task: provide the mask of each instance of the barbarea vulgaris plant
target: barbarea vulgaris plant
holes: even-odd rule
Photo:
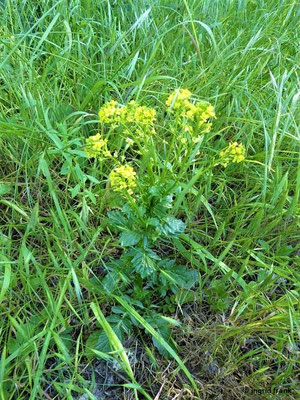
[[[216,134],[210,135],[213,120],[216,116],[213,105],[205,101],[195,99],[189,89],[176,89],[168,97],[165,103],[166,108],[157,113],[155,109],[140,104],[133,100],[124,106],[113,99],[104,104],[99,110],[100,132],[86,139],[84,149],[86,156],[95,160],[108,182],[107,188],[108,193],[112,193],[108,217],[111,227],[120,232],[119,241],[123,252],[119,259],[112,258],[106,265],[106,274],[102,281],[103,288],[110,293],[122,293],[135,309],[171,344],[171,319],[162,317],[161,312],[174,311],[174,305],[192,298],[194,294],[193,288],[197,285],[198,271],[186,265],[182,265],[171,255],[167,257],[161,249],[161,243],[172,248],[171,242],[182,234],[186,227],[183,216],[180,220],[176,214],[186,195],[192,193],[193,187],[205,173],[219,165],[226,166],[230,164],[245,161],[246,153],[243,143],[231,142],[223,150],[215,149],[206,157],[207,139],[214,138]],[[130,334],[134,325],[126,310],[121,307],[113,307],[107,319],[120,339]],[[163,347],[154,340],[154,344],[163,353]]]

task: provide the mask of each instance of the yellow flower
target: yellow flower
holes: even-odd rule
[[[138,124],[147,125],[153,125],[155,119],[156,113],[157,112],[153,109],[145,106],[140,106],[137,102],[133,101],[130,101],[128,105],[129,106],[123,107],[125,108],[124,113],[124,122],[134,123]]]
[[[187,89],[176,89],[171,93],[166,101],[166,106],[169,107],[173,106],[174,109],[177,109],[185,105],[192,95],[192,93]]]
[[[104,156],[107,157],[111,157],[112,156],[110,151],[108,150],[104,150],[103,153]]]
[[[129,165],[125,165],[118,167],[114,168],[112,172],[110,173],[109,178],[111,185],[112,189],[117,192],[126,192],[130,195],[132,195],[136,186],[136,173],[133,168]]]
[[[216,118],[213,106],[209,103],[207,103],[203,101],[199,101],[194,104],[191,103],[187,104],[185,109],[182,113],[182,116],[186,118],[191,120],[198,121],[198,125],[200,123],[206,122],[209,118]]]
[[[192,140],[194,144],[199,143],[201,139],[201,136],[196,136],[198,137],[194,137]]]
[[[192,135],[201,133],[206,133],[210,132],[212,124],[208,120],[215,117],[214,107],[209,103],[203,101],[199,101],[195,103],[189,102],[192,95],[190,91],[186,89],[178,89],[171,93],[166,102],[167,107],[167,111],[174,114],[177,121],[182,127]],[[182,120],[184,117],[185,121]]]
[[[200,120],[205,121],[206,121],[210,118],[214,118],[216,117],[213,106],[209,103],[207,103],[203,101],[199,101],[198,103],[197,101],[195,105],[196,109],[196,114]]]
[[[189,133],[192,134],[193,133],[193,129],[191,125],[184,125],[184,131]]]
[[[89,137],[85,139],[86,145],[84,148],[85,154],[89,157],[98,157],[102,154],[105,156],[109,156],[109,152],[107,148],[107,139],[103,139],[101,134],[99,133],[97,134]]]
[[[202,133],[206,133],[210,132],[212,127],[212,123],[208,122],[206,122],[202,124]]]
[[[235,163],[239,163],[245,160],[245,154],[246,152],[244,147],[243,144],[235,142],[230,142],[228,146],[220,152],[220,156],[222,160],[221,164],[226,167],[229,163],[233,162]]]
[[[113,100],[111,100],[103,105],[100,109],[98,114],[100,122],[105,123],[110,123],[119,122],[120,120],[120,107],[117,107],[117,102]]]
[[[129,145],[127,146],[131,146],[135,143],[134,142],[131,138],[127,137],[125,140],[125,142]]]
[[[156,115],[156,111],[154,109],[144,106],[139,105],[136,101],[132,100],[126,106],[120,105],[115,101],[113,100],[106,103],[100,108],[99,113],[99,118],[100,122],[109,124],[113,130],[121,125],[119,124],[128,125],[129,123],[131,132],[137,133],[141,138],[146,139],[150,135],[155,134],[155,131],[153,127]]]

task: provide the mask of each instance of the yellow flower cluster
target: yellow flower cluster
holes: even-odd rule
[[[229,163],[233,162],[235,163],[239,163],[245,160],[245,156],[246,152],[244,147],[243,144],[235,142],[230,142],[230,144],[224,149],[220,152],[220,156],[222,160],[221,164],[226,167]]]
[[[99,133],[97,134],[89,137],[85,139],[86,144],[84,148],[85,154],[89,157],[94,157],[94,158],[103,156],[106,157],[110,157],[111,155],[107,147],[107,139],[103,139],[101,134]]]
[[[192,93],[187,89],[177,89],[170,94],[166,102],[167,107],[172,108],[175,110],[183,108],[187,108],[188,104],[190,104],[189,100],[192,95]]]
[[[148,126],[153,125],[155,118],[156,114],[155,110],[145,106],[141,106],[134,100],[129,102],[129,104],[125,106],[119,106],[116,101],[110,101],[106,103],[100,108],[99,112],[99,116],[100,122],[114,124],[118,125],[120,123],[134,123]]]
[[[105,123],[111,123],[120,122],[121,116],[120,118],[121,108],[117,106],[117,102],[113,100],[106,103],[100,108],[99,113],[98,112],[100,122]]]
[[[129,102],[128,106],[123,106],[124,112],[124,118],[125,122],[134,123],[135,123],[148,126],[153,124],[155,120],[156,112],[155,110],[145,106],[141,106],[136,102],[134,100]]]
[[[125,165],[118,167],[114,168],[112,172],[110,173],[109,178],[111,185],[112,189],[117,192],[123,192],[124,194],[125,190],[129,195],[133,195],[133,191],[136,186],[136,173],[133,168],[129,165]]]
[[[212,105],[203,101],[199,101],[194,104],[190,103],[188,103],[184,110],[182,114],[182,116],[192,120],[194,119],[198,119],[200,121],[205,122],[211,117],[215,118],[215,114],[214,109]]]
[[[169,112],[175,114],[175,119],[177,116],[179,124],[182,125],[184,131],[190,133],[191,135],[201,133],[206,133],[210,131],[212,124],[207,121],[211,118],[216,118],[215,114],[214,109],[212,105],[203,101],[197,101],[195,104],[190,101],[192,94],[189,90],[185,89],[178,89],[171,93],[166,102],[167,110]],[[200,136],[192,138],[194,143],[200,140]],[[180,119],[184,118],[184,120]]]
[[[156,116],[156,112],[154,109],[144,106],[138,105],[140,104],[133,100],[124,106],[119,104],[113,100],[104,104],[99,111],[99,120],[103,123],[110,124],[111,128],[114,129],[121,125],[126,125],[127,127],[123,132],[128,136],[132,136],[133,134],[137,137],[147,140],[152,135],[156,133],[153,126]]]

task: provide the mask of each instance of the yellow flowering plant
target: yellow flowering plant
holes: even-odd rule
[[[189,168],[195,166],[199,150],[211,131],[212,125],[212,119],[216,118],[214,108],[210,103],[194,99],[192,93],[187,89],[175,89],[168,97],[166,101],[166,109],[168,117],[168,129],[170,133],[170,137],[169,144],[166,148],[165,155],[165,164],[167,168],[163,172],[163,177],[170,173],[174,176],[183,176]]]
[[[211,133],[212,122],[216,115],[213,105],[203,100],[197,100],[189,89],[180,88],[173,91],[169,94],[165,102],[166,107],[164,117],[154,109],[132,100],[126,104],[122,104],[112,99],[101,106],[99,112],[100,132],[85,139],[84,151],[87,157],[102,161],[100,168],[102,173],[106,170],[111,189],[115,192],[134,199],[134,194],[138,182],[141,187],[141,179],[137,179],[137,172],[129,165],[134,163],[139,171],[141,177],[147,176],[151,185],[164,185],[169,182],[173,182],[172,188],[180,187],[180,182],[190,176],[193,182],[200,178],[205,171],[219,164],[226,166],[230,163],[239,163],[245,160],[245,150],[243,146],[234,142],[230,143],[227,148],[219,152],[220,159],[216,161],[203,158],[204,153],[201,149],[215,134]],[[180,195],[175,208],[183,201],[184,195]],[[108,165],[112,165],[111,171],[107,171]]]
[[[170,335],[170,330],[158,315],[150,311],[158,296],[168,300],[161,310],[172,310],[172,298],[182,292],[189,296],[197,282],[198,272],[185,265],[180,265],[175,258],[165,258],[159,249],[162,242],[170,243],[184,232],[186,227],[184,220],[176,217],[176,213],[187,195],[192,193],[193,187],[205,173],[209,172],[219,164],[226,166],[230,163],[240,163],[245,160],[245,149],[242,144],[231,142],[225,149],[216,151],[208,158],[205,153],[208,141],[214,139],[217,134],[212,133],[212,122],[216,117],[214,106],[205,101],[194,99],[192,93],[186,89],[177,89],[168,96],[164,115],[133,100],[124,106],[113,100],[102,105],[99,112],[101,132],[86,139],[84,150],[88,157],[100,162],[101,171],[105,171],[108,191],[111,200],[110,205],[113,209],[108,212],[108,222],[110,227],[120,232],[119,241],[123,253],[117,261],[113,259],[107,265],[108,272],[102,282],[104,288],[116,294],[120,291],[130,297],[133,304],[138,307],[141,314],[148,310],[144,318],[151,318],[152,325]],[[115,198],[118,198],[118,207],[113,207]],[[111,317],[115,321],[117,316]]]

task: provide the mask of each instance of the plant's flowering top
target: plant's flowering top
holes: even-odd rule
[[[133,145],[134,143],[134,141],[129,137],[128,136],[125,140],[125,141],[129,147]]]
[[[229,163],[233,162],[234,163],[239,163],[245,160],[245,154],[246,152],[244,147],[243,144],[235,142],[230,142],[228,146],[220,152],[220,156],[222,160],[221,164],[226,167]]]
[[[103,105],[100,109],[98,114],[100,122],[105,123],[111,123],[120,122],[121,116],[120,118],[121,108],[117,106],[117,102],[113,100],[111,100]]]
[[[186,108],[187,105],[190,104],[189,100],[192,95],[192,93],[187,89],[177,89],[171,93],[168,98],[166,102],[166,106],[169,108],[169,112],[173,107],[174,111],[182,108]]]
[[[154,122],[156,118],[156,111],[153,109],[145,106],[141,106],[140,104],[133,100],[126,105],[121,105],[113,100],[104,104],[99,111],[99,119],[101,123],[109,124],[112,129],[118,128],[121,124],[124,129],[123,133],[126,137],[131,136],[145,140],[156,134],[154,127]]]
[[[113,124],[119,125],[121,123],[125,124],[128,123],[132,123],[144,125],[148,126],[153,125],[155,118],[156,114],[155,110],[145,106],[141,106],[135,101],[130,101],[128,105],[124,106],[120,105],[115,101],[113,100],[106,103],[100,108],[99,112],[99,116],[100,122],[104,123]]]
[[[210,132],[212,124],[208,120],[216,117],[213,106],[205,101],[198,101],[193,104],[190,100],[192,93],[186,89],[177,89],[171,93],[166,102],[167,110],[169,113],[174,114],[175,118],[184,131],[188,133],[192,136],[192,140],[195,144],[200,140],[200,136],[194,137],[197,135]]]
[[[212,105],[206,102],[202,101],[199,101],[194,104],[191,103],[187,104],[186,108],[183,112],[182,116],[187,118],[193,120],[197,119],[203,122],[205,122],[210,118],[216,118],[215,114],[214,109]]]
[[[145,106],[141,106],[136,102],[133,100],[129,102],[128,106],[124,106],[124,116],[125,122],[141,124],[142,125],[153,125],[155,120],[156,112],[155,110]]]
[[[108,157],[111,155],[108,149],[107,148],[107,139],[103,139],[101,134],[99,133],[97,134],[89,137],[85,139],[86,144],[84,148],[85,154],[89,157],[94,157],[94,158],[102,156]]]
[[[114,168],[112,172],[110,173],[109,178],[111,185],[112,189],[117,192],[124,192],[126,191],[129,195],[133,195],[133,191],[136,186],[136,173],[133,168],[129,165],[125,165],[118,167]]]

